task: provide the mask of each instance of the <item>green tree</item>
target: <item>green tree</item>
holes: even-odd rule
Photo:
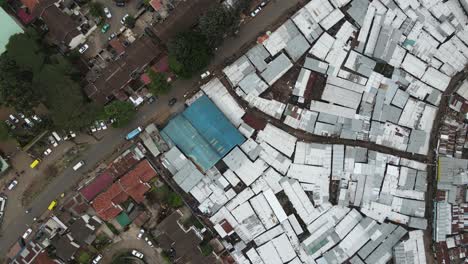
[[[216,5],[209,9],[205,15],[201,16],[199,20],[198,27],[201,33],[206,37],[208,45],[213,48],[220,45],[225,35],[230,34],[234,32],[238,24],[238,16],[234,9],[225,7],[224,5]]]
[[[103,4],[99,2],[90,2],[89,5],[89,11],[92,16],[96,18],[103,18],[105,17],[104,8]]]
[[[1,122],[0,125],[0,141],[5,141],[9,139],[10,138],[10,134],[9,129],[4,122]],[[0,161],[0,168],[1,166],[2,165]],[[0,170],[1,172],[1,167]]]
[[[41,100],[41,93],[32,83],[33,74],[30,70],[25,70],[16,65],[15,61],[4,55],[0,56],[0,102],[6,106],[15,108],[15,110],[25,113],[31,113],[33,108],[39,105]]]
[[[114,101],[113,102],[104,107],[104,111],[107,117],[109,118],[113,118],[116,120],[115,121],[112,125],[115,127],[123,127],[127,125],[134,117],[136,113],[136,111],[134,107],[130,102]]]
[[[207,44],[205,36],[200,33],[192,31],[179,33],[174,39],[170,41],[168,46],[169,52],[169,63],[171,70],[181,77],[184,78],[190,78],[195,73],[207,66],[212,56],[211,50]]]
[[[166,74],[158,72],[159,73],[157,73],[150,69],[147,72],[147,74],[151,80],[151,83],[148,85],[151,93],[155,95],[165,94],[169,92],[172,86],[167,80]]]
[[[32,31],[28,30],[24,33],[16,34],[10,37],[8,44],[6,46],[6,56],[10,59],[14,61],[18,67],[25,70],[29,70],[35,73],[39,72],[44,63],[45,56],[41,46],[39,42],[39,38],[37,34]]]
[[[126,26],[129,28],[134,28],[135,26],[136,21],[135,17],[134,17],[130,15],[124,20],[126,21],[124,21]]]

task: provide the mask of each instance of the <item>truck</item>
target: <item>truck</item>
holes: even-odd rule
[[[130,140],[134,138],[139,135],[142,131],[142,128],[141,127],[137,127],[137,128],[133,130],[129,133],[127,134],[126,139],[129,140]]]
[[[73,170],[76,171],[80,168],[85,164],[83,160],[81,161],[80,161],[75,165],[73,166]]]

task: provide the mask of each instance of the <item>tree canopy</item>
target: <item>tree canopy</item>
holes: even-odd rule
[[[12,60],[6,56],[2,55],[0,58],[0,99],[3,104],[8,107],[12,107],[17,111],[25,113],[30,113],[32,109],[39,105],[41,100],[41,94],[39,90],[33,86],[32,80],[33,78],[33,74],[30,70],[25,70],[16,65],[15,61]]]
[[[172,86],[167,80],[166,74],[158,72],[159,73],[157,73],[150,69],[146,72],[152,82],[148,85],[150,92],[154,95],[158,95],[165,94],[169,92]]]
[[[2,103],[24,113],[33,113],[36,106],[42,103],[48,108],[50,117],[55,127],[61,129],[78,129],[89,125],[99,111],[99,107],[87,101],[83,94],[78,80],[81,78],[79,73],[67,59],[58,53],[52,53],[40,43],[36,33],[28,30],[24,33],[18,34],[11,37],[5,53],[0,56],[0,99]]]
[[[207,66],[212,56],[211,50],[207,43],[206,37],[200,33],[193,31],[189,31],[187,32],[179,33],[174,39],[170,41],[168,49],[169,49],[169,63],[171,70],[181,77],[184,78],[190,78],[195,73]]]
[[[4,122],[1,122],[0,125],[0,141],[7,141],[5,140],[9,139],[10,135],[9,133],[9,129]],[[1,165],[2,165],[0,161],[0,171],[1,169]]]
[[[89,11],[92,16],[98,18],[103,18],[105,17],[104,8],[103,4],[99,2],[90,2],[89,5]]]
[[[234,32],[237,26],[238,22],[238,16],[234,9],[227,8],[223,5],[216,5],[209,9],[206,14],[200,17],[198,27],[201,33],[205,36],[207,40],[207,44],[212,48],[220,45],[223,40],[224,36]]]
[[[136,111],[134,107],[130,102],[114,101],[104,107],[104,111],[107,118],[114,118],[115,120],[113,124],[112,123],[113,127],[123,127],[125,126],[132,120],[136,113]]]
[[[133,16],[129,15],[125,20],[125,22],[124,20],[126,26],[130,28],[136,27],[135,26],[136,20]]]

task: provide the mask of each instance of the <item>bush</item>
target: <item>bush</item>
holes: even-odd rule
[[[199,245],[202,255],[207,256],[208,256],[213,253],[213,248],[209,243],[209,241],[205,240]]]
[[[78,262],[82,264],[86,264],[90,263],[91,257],[88,252],[83,251],[83,253],[82,251],[78,258]]]
[[[156,187],[145,196],[151,201],[149,202],[155,203],[159,203],[164,204],[170,207],[175,209],[180,207],[183,206],[183,201],[181,196],[172,190],[166,185],[164,185],[160,187]]]

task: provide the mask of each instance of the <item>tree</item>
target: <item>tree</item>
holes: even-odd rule
[[[31,113],[33,109],[41,103],[41,92],[32,84],[33,74],[31,71],[23,69],[16,65],[15,61],[4,55],[0,56],[0,57],[0,102],[7,106],[15,108],[16,111],[26,113]]]
[[[103,4],[99,2],[90,2],[89,5],[89,11],[92,16],[96,18],[103,18],[105,17],[104,8]]]
[[[15,62],[18,67],[25,70],[29,70],[35,73],[39,72],[44,63],[45,56],[41,46],[38,41],[39,41],[39,36],[34,32],[29,30],[23,33],[17,34],[10,37],[8,44],[6,46],[6,56],[10,59]]]
[[[150,69],[147,72],[147,74],[151,80],[151,83],[148,85],[151,93],[154,95],[159,95],[168,93],[172,86],[167,80],[166,74],[158,72],[159,73],[157,73]]]
[[[10,134],[9,129],[6,125],[5,123],[1,122],[0,125],[0,141],[5,141],[9,139],[10,138]],[[2,164],[0,161],[0,168]],[[0,169],[1,172],[1,168]]]
[[[107,117],[109,118],[113,118],[116,120],[115,121],[112,125],[115,127],[123,127],[129,123],[132,120],[136,113],[136,111],[134,107],[130,102],[114,101],[108,105],[104,107],[104,111]]]
[[[169,52],[169,64],[172,71],[183,78],[190,78],[194,73],[199,71],[208,65],[212,55],[210,48],[207,44],[205,36],[197,32],[191,31],[187,32],[179,33],[174,39],[170,41],[168,46]]]
[[[135,26],[136,20],[133,16],[129,15],[125,20],[125,22],[124,20],[126,26],[129,28],[134,28]]]
[[[228,8],[223,5],[216,5],[209,9],[206,14],[200,17],[198,27],[201,33],[207,38],[207,43],[212,49],[220,45],[223,39],[226,34],[230,34],[234,32],[237,26],[238,22],[238,15],[234,9]]]

